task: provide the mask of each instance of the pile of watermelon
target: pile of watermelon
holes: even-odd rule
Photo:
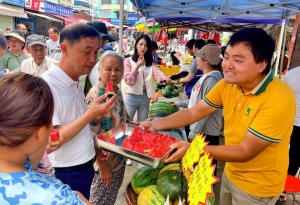
[[[131,180],[131,186],[133,190],[138,196],[137,205],[161,205],[165,204],[166,199],[169,195],[169,205],[179,205],[179,196],[187,190],[187,181],[185,177],[181,176],[179,169],[180,165],[179,163],[173,163],[167,165],[163,164],[156,168],[145,166],[138,169],[134,174]]]
[[[170,145],[171,145],[181,140],[169,136],[168,134],[164,134],[156,133],[153,135],[154,132],[147,130],[141,131],[136,127],[135,127],[131,135],[127,138],[125,138],[122,144],[122,147],[148,156],[154,158],[161,158],[167,154],[167,153],[170,149]]]

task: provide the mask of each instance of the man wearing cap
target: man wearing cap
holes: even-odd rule
[[[57,63],[58,62],[54,59],[50,58],[46,56],[47,49],[46,42],[43,36],[34,34],[29,36],[28,36],[26,40],[26,48],[28,52],[29,53],[30,53],[32,57],[25,60],[21,63],[21,67],[20,71],[30,74],[35,75],[40,75],[49,69],[51,64],[53,63]]]
[[[26,59],[30,57],[30,55],[26,54],[22,51],[25,45],[25,37],[23,33],[17,30],[15,30],[5,35],[8,40],[8,46],[9,48],[7,52],[4,56],[0,58],[0,69],[5,70],[3,69],[7,69],[10,71],[15,71],[13,72],[19,71],[21,63]]]
[[[193,123],[210,115],[218,109],[223,107],[224,123],[225,145],[214,146],[206,145],[200,152],[204,151],[209,153],[214,159],[226,162],[222,179],[220,199],[222,205],[274,205],[284,189],[289,161],[289,143],[296,111],[296,101],[293,91],[286,83],[275,77],[271,67],[271,61],[275,47],[274,39],[261,28],[245,28],[238,31],[231,36],[227,46],[222,64],[224,79],[220,80],[201,101],[191,108],[179,111],[167,117],[152,121],[140,123],[140,129],[166,130]],[[185,154],[190,145],[188,142],[182,141],[171,145],[178,150],[165,161],[167,163],[181,159]],[[200,57],[210,62],[215,62],[204,53],[200,53]]]
[[[100,37],[101,47],[98,52],[97,58],[97,62],[102,54],[103,54],[105,45],[106,45],[106,42],[113,42],[118,40],[118,38],[114,36],[109,34],[105,23],[98,21],[92,21],[86,23],[91,26],[98,32]],[[86,76],[84,86],[84,91],[85,95],[87,94],[92,86],[95,85],[98,80],[99,76],[98,68],[99,64],[98,61],[93,68],[90,74]]]

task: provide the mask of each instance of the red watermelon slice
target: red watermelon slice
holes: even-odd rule
[[[115,95],[114,86],[113,88],[113,83],[111,82],[107,82],[105,92],[106,95],[107,93],[108,98],[113,97],[111,96]]]
[[[60,145],[60,135],[58,130],[56,129],[52,129],[50,134],[50,138],[51,146],[56,146]]]

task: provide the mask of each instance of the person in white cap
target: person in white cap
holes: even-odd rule
[[[42,74],[49,69],[51,64],[53,63],[57,63],[57,61],[56,60],[46,56],[47,52],[47,49],[46,42],[43,36],[34,34],[29,36],[28,36],[26,40],[26,48],[28,52],[29,53],[30,53],[32,57],[25,60],[21,63],[21,67],[20,71],[30,74],[34,75],[38,75],[38,76]]]
[[[7,69],[10,71],[19,71],[20,66],[22,62],[26,59],[30,57],[30,56],[22,51],[25,45],[25,37],[23,33],[17,30],[15,30],[5,35],[8,40],[8,46],[9,48],[6,54],[1,58],[0,59],[0,69],[5,70],[3,69]]]

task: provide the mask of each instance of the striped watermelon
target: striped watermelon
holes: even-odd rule
[[[160,194],[156,185],[150,185],[142,190],[138,197],[137,204],[138,205],[162,205],[164,204],[166,199]]]
[[[140,193],[144,188],[149,186],[150,185],[156,185],[157,181],[157,178],[160,171],[163,167],[165,165],[158,166],[160,167],[155,168],[147,166],[144,166],[140,168],[136,171],[132,177],[131,182],[132,187],[134,191],[136,194],[140,194]]]

